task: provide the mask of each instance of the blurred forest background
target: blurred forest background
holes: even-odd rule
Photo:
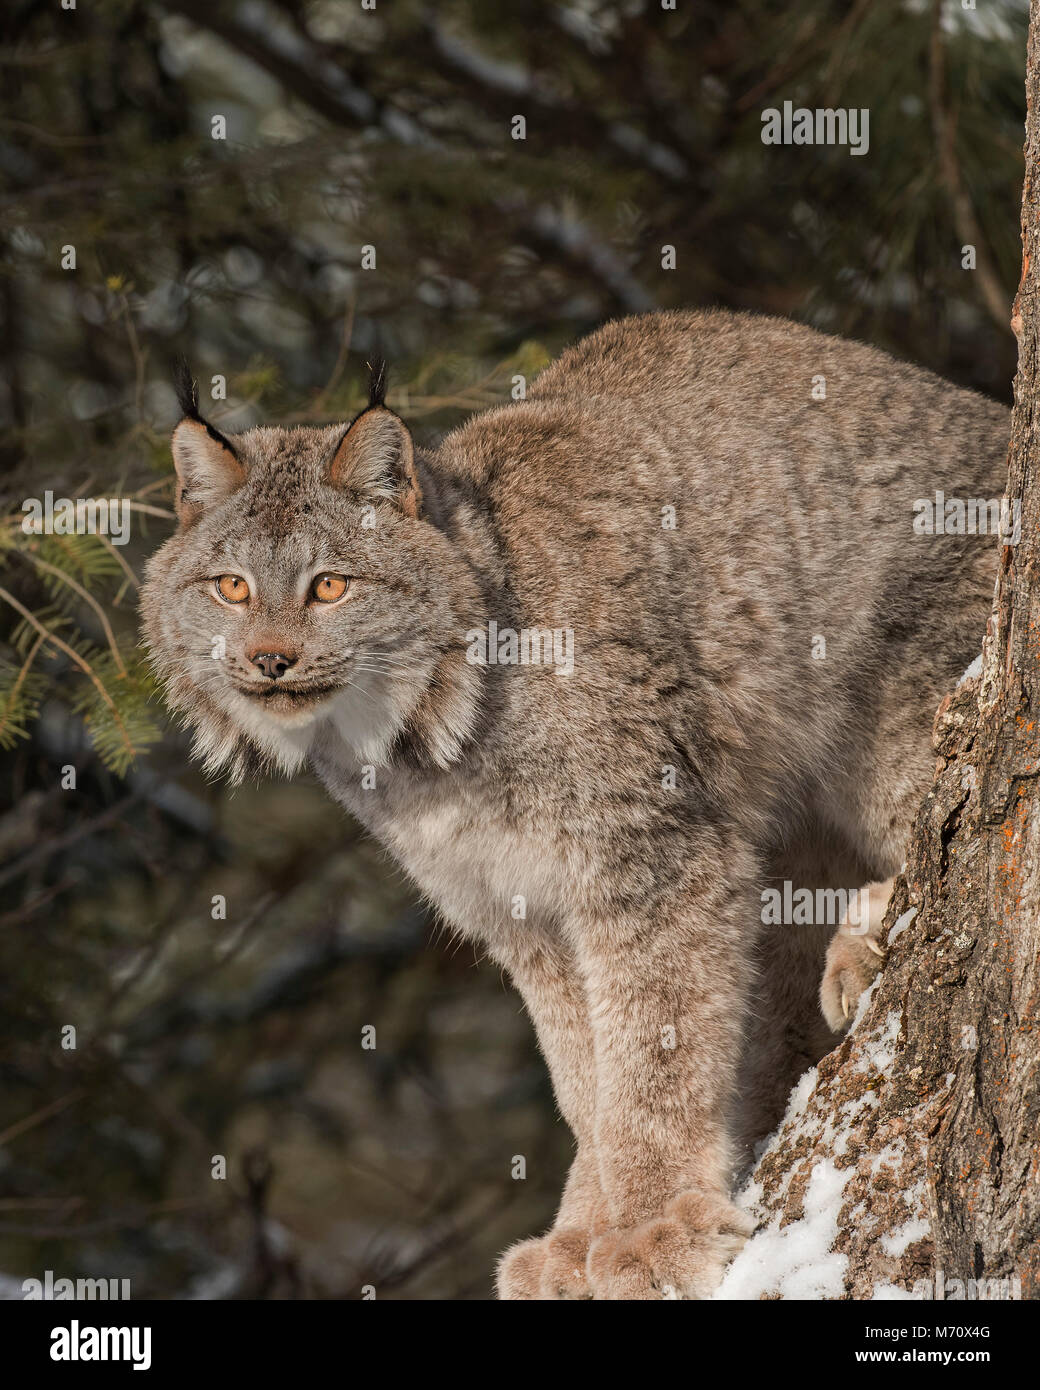
[[[129,1277],[134,1298],[338,1297],[489,1298],[495,1253],[550,1221],[571,1148],[518,998],[495,970],[439,933],[395,870],[310,780],[225,791],[200,779],[143,668],[135,615],[141,564],[171,526],[172,361],[184,351],[200,379],[204,410],[226,431],[263,421],[339,421],[359,409],[366,356],[382,349],[392,362],[391,402],[424,441],[508,393],[567,343],[609,317],[650,308],[714,304],[779,313],[879,345],[988,393],[1008,398],[1016,348],[1006,323],[1018,270],[1026,0],[760,3],[756,0],[560,0],[106,0],[7,0],[0,23],[0,422],[0,1287],[11,1298],[30,1275]],[[783,103],[870,108],[870,151],[762,145],[761,111]],[[22,502],[55,495],[131,499],[131,544],[88,535],[26,535]],[[227,1178],[212,1177],[214,1155],[227,1156]]]

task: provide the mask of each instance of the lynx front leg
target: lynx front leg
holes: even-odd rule
[[[874,979],[884,960],[884,952],[879,942],[879,933],[894,886],[894,878],[884,882],[871,884],[860,892],[865,895],[869,919],[855,924],[841,923],[828,948],[820,990],[820,1003],[826,1021],[834,1032],[841,1032],[849,1026],[860,996]]]
[[[580,1143],[570,1170],[559,1210],[552,1229],[545,1235],[520,1241],[504,1254],[499,1264],[497,1283],[499,1298],[505,1300],[584,1300],[592,1297],[586,1269],[589,1247],[595,1233],[606,1227],[606,1214],[595,1151],[591,1143]]]
[[[572,959],[556,944],[521,936],[499,957],[508,967],[534,1021],[540,1044],[550,1068],[557,1102],[579,1145],[553,1227],[545,1236],[523,1240],[506,1252],[499,1265],[497,1287],[501,1299],[587,1299],[591,1297],[586,1270],[588,1248],[593,1235],[606,1227],[606,1214],[594,1144],[595,1080],[591,1035],[585,991]]]
[[[753,911],[748,894],[701,881],[668,900],[658,900],[638,915],[618,916],[591,929],[586,956],[586,980],[592,1011],[597,1079],[596,1144],[611,1228],[593,1241],[587,1265],[596,1299],[702,1298],[712,1291],[753,1224],[728,1198],[731,1162],[728,1116],[740,1053],[750,954],[745,937]]]

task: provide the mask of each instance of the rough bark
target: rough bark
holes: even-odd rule
[[[763,1217],[763,1228],[731,1270],[722,1292],[729,1297],[1040,1297],[1040,604],[1040,431],[1036,408],[1040,365],[1040,0],[1032,0],[1027,65],[1026,168],[1022,208],[1023,269],[1010,324],[1020,341],[1006,495],[1021,500],[1021,541],[1000,546],[996,590],[979,669],[942,702],[935,723],[936,776],[914,825],[906,862],[887,917],[889,956],[853,1030],[797,1089],[783,1124],[758,1164],[746,1198]]]

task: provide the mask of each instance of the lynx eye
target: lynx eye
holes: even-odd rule
[[[245,580],[238,575],[226,574],[219,577],[216,581],[216,589],[223,600],[231,604],[239,604],[245,602],[249,597],[249,588]]]
[[[323,573],[316,578],[311,587],[311,597],[321,603],[332,603],[343,597],[347,592],[350,582],[348,578],[340,574],[328,573]]]

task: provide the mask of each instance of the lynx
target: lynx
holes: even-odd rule
[[[997,542],[978,536],[914,533],[915,501],[935,496],[1001,497],[1009,410],[873,349],[775,319],[715,311],[659,313],[610,323],[567,351],[538,377],[526,399],[478,415],[424,452],[386,404],[383,371],[375,372],[370,404],[348,427],[256,428],[228,438],[203,419],[189,378],[172,442],[180,526],[150,561],[143,603],[146,638],[173,707],[189,722],[204,766],[238,779],[265,769],[315,768],[330,793],[382,842],[450,925],[505,967],[527,1004],[576,1151],[553,1228],[508,1250],[497,1272],[502,1299],[643,1299],[707,1297],[750,1228],[731,1196],[734,1173],[777,1120],[792,1082],[830,1048],[880,963],[879,922],[931,769],[930,731],[936,705],[979,651],[996,571]],[[869,890],[870,928],[859,935],[826,924],[762,926],[762,891],[782,883]],[[550,634],[526,662],[501,635]],[[556,634],[570,634],[570,670],[553,660]]]

